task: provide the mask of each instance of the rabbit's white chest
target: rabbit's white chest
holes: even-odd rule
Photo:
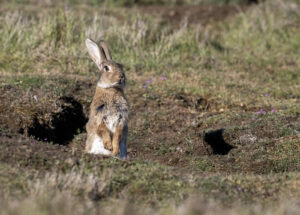
[[[115,129],[119,122],[121,117],[118,115],[110,115],[112,116],[107,116],[105,122],[107,126],[107,127],[113,134],[115,131]]]

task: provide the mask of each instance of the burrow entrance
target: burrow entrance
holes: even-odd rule
[[[219,129],[217,130],[211,131],[207,133],[205,133],[204,138],[204,142],[210,146],[212,150],[212,154],[223,155],[225,155],[229,153],[231,149],[232,149],[235,147],[225,142],[223,135],[224,129]]]
[[[48,142],[52,142],[56,144],[67,145],[73,138],[77,134],[83,131],[84,127],[87,121],[87,119],[83,111],[82,105],[72,97],[61,97],[57,102],[58,107],[59,111],[51,113],[49,117],[44,117],[39,115],[35,115],[33,121],[32,125],[27,129],[27,134],[34,137],[36,139]]]

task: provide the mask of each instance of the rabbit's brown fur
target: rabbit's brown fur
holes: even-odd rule
[[[100,77],[96,89],[90,108],[89,120],[86,127],[88,135],[86,143],[86,152],[91,153],[117,156],[120,150],[120,156],[126,158],[127,154],[126,147],[128,125],[129,106],[124,93],[123,89],[125,86],[125,76],[122,65],[114,62],[111,57],[107,45],[102,40],[99,46],[91,40],[87,39],[86,43],[90,54],[93,60],[99,68]]]

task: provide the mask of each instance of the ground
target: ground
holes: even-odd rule
[[[300,47],[299,2],[295,0],[283,1],[262,1],[257,4],[247,4],[243,1],[206,1],[192,5],[189,1],[173,2],[170,6],[163,1],[138,1],[137,6],[130,1],[115,1],[109,5],[87,0],[83,5],[76,1],[30,1],[1,2],[0,48],[0,170],[1,214],[43,213],[48,214],[96,214],[100,213],[129,214],[220,214],[298,214],[300,195],[300,96],[299,53]],[[108,42],[113,58],[124,65],[127,78],[126,95],[130,104],[130,115],[128,149],[131,161],[124,161],[113,158],[86,154],[83,150],[86,137],[85,125],[98,76],[96,67],[89,58],[84,43],[86,36],[95,39],[103,38]]]

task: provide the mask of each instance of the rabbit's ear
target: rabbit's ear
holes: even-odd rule
[[[100,40],[99,43],[98,43],[103,50],[105,54],[107,60],[112,60],[111,54],[108,46],[106,42],[102,40]]]
[[[101,64],[106,58],[101,48],[99,48],[97,44],[93,41],[90,39],[86,39],[85,43],[88,50],[90,56],[95,63],[98,67],[100,70],[101,68]]]

